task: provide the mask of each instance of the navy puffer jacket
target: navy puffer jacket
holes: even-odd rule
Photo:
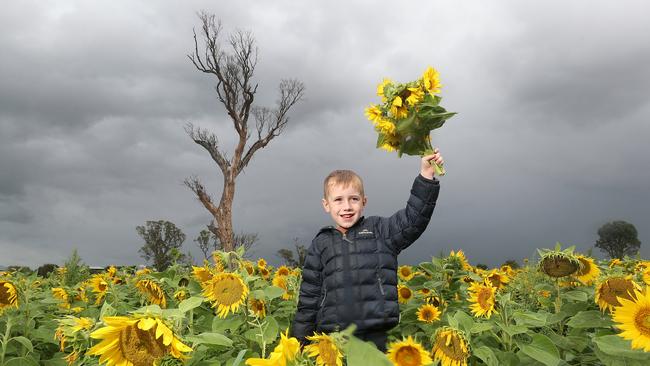
[[[292,327],[292,335],[304,343],[306,336],[312,335],[314,331],[327,332],[342,330],[352,323],[356,324],[358,332],[385,331],[397,325],[399,318],[397,286],[397,255],[411,244],[425,231],[435,206],[439,191],[439,180],[430,180],[418,175],[414,182],[406,207],[388,218],[374,216],[361,219],[344,234],[331,225],[321,229],[309,247],[303,270],[298,306]]]

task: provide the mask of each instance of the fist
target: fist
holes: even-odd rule
[[[421,167],[420,174],[424,177],[428,179],[432,179],[436,175],[435,171],[434,163],[441,167],[444,163],[444,159],[437,148],[435,148],[433,154],[430,155],[426,155],[421,158]]]

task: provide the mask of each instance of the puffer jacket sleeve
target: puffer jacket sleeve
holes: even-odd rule
[[[322,275],[323,267],[321,259],[321,254],[315,238],[308,251],[302,273],[302,282],[300,288],[298,306],[292,326],[291,334],[295,337],[304,345],[306,341],[306,336],[311,336],[315,330],[322,285]]]
[[[394,251],[398,253],[405,249],[421,236],[425,230],[429,222],[436,204],[440,188],[439,181],[435,178],[432,180],[425,178],[419,174],[414,181],[406,207],[387,218],[381,218],[379,224],[382,235],[388,237],[393,246]]]

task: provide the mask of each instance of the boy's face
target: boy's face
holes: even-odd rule
[[[327,198],[322,200],[324,209],[332,218],[340,231],[344,232],[358,221],[358,219],[362,216],[363,210],[367,202],[367,198],[361,194],[358,188],[351,184],[346,187],[340,184],[334,184],[329,186]]]

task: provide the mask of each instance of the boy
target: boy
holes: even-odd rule
[[[355,336],[361,339],[374,342],[380,350],[386,351],[387,331],[399,323],[399,311],[397,289],[397,255],[411,244],[424,232],[432,214],[439,191],[439,181],[435,178],[431,160],[442,165],[443,159],[436,148],[433,155],[424,156],[420,163],[420,173],[415,179],[406,208],[387,218],[374,216],[364,218],[362,214],[367,201],[360,177],[351,171],[341,170],[334,171],[325,179],[323,205],[326,212],[330,214],[336,225],[322,228],[313,240],[308,252],[303,270],[298,306],[292,327],[292,335],[305,344],[307,336],[313,335],[314,331],[326,333],[345,329],[350,324],[356,324]]]

